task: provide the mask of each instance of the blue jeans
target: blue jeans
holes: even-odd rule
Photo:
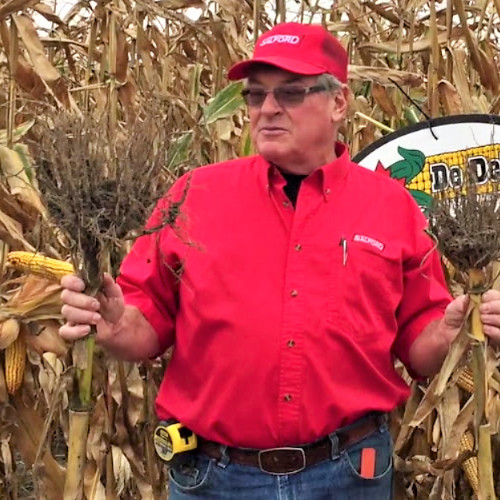
[[[188,500],[192,499],[205,500],[390,500],[392,496],[392,439],[385,424],[380,429],[348,448],[339,452],[332,445],[332,457],[297,473],[277,476],[263,472],[257,467],[235,464],[230,462],[226,465],[201,453],[192,453],[189,461],[172,466],[169,471],[169,500]],[[374,478],[370,479],[363,478],[359,473],[361,452],[362,448],[376,448],[376,465]]]

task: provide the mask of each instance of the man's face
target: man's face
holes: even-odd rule
[[[272,91],[268,93],[261,105],[248,105],[252,140],[257,150],[265,159],[287,171],[294,173],[308,174],[317,167],[329,162],[335,158],[334,144],[339,125],[345,114],[347,98],[347,88],[343,88],[338,91],[314,91],[307,93],[301,103],[293,104],[279,103]],[[309,87],[317,85],[318,76],[305,76],[270,67],[254,70],[248,78],[247,88],[251,90],[272,90],[278,87]]]

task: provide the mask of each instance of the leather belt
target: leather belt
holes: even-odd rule
[[[328,436],[316,442],[302,446],[280,447],[261,450],[253,449],[228,447],[225,451],[230,461],[237,464],[258,467],[265,472],[277,475],[295,473],[332,457],[332,440]],[[378,429],[386,419],[386,414],[377,414],[365,417],[354,423],[338,430],[334,434],[338,441],[337,453],[360,441]],[[223,457],[222,446],[218,443],[199,438],[198,450],[212,458],[219,460]]]

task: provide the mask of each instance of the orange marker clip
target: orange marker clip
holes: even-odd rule
[[[375,477],[375,473],[376,452],[375,448],[363,448],[361,452],[361,456],[360,475],[364,478],[370,479]]]

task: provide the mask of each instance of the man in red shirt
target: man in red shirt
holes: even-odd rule
[[[235,499],[390,499],[392,478],[391,441],[383,415],[405,401],[410,390],[393,368],[395,356],[413,373],[424,377],[437,372],[461,326],[467,305],[466,296],[451,301],[433,242],[425,233],[426,221],[408,192],[392,180],[352,164],[346,146],[335,141],[347,107],[347,55],[339,42],[320,26],[282,23],[260,37],[252,59],[235,65],[229,70],[229,79],[247,79],[243,95],[248,106],[252,138],[259,155],[198,168],[178,180],[152,216],[151,225],[189,188],[177,227],[139,238],[124,262],[117,283],[107,275],[100,299],[85,296],[83,282],[74,276],[63,278],[63,314],[68,322],[59,330],[66,340],[88,335],[90,323],[97,325],[97,341],[120,359],[139,360],[161,355],[170,345],[175,347],[155,404],[159,419],[180,421],[200,438],[197,450],[181,455],[170,468],[170,499]],[[500,337],[500,292],[486,292],[482,309],[485,333],[497,341]]]

